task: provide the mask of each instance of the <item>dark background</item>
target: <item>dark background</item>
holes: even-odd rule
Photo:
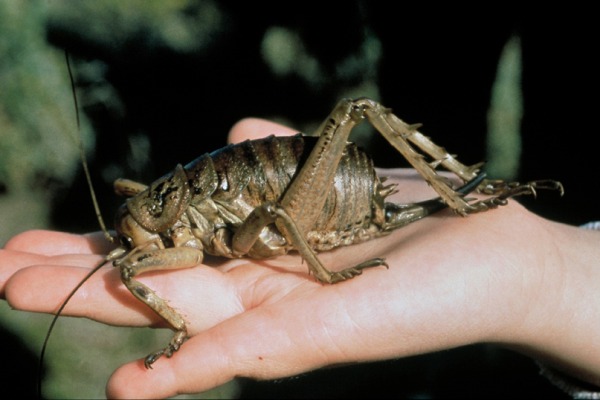
[[[101,196],[101,206],[108,215],[121,200],[112,198],[109,170],[117,164],[123,176],[147,182],[172,169],[177,162],[186,163],[201,154],[223,146],[231,124],[246,116],[283,117],[296,127],[325,118],[345,89],[360,84],[360,74],[341,76],[334,67],[360,47],[368,32],[381,42],[381,60],[368,71],[379,89],[380,101],[407,122],[424,122],[423,131],[468,164],[481,161],[485,154],[486,117],[500,52],[511,35],[517,35],[522,43],[524,119],[522,125],[523,150],[519,181],[550,178],[562,181],[566,190],[565,197],[544,194],[536,201],[522,199],[529,208],[552,219],[574,225],[598,219],[597,144],[597,25],[587,10],[545,8],[527,12],[519,8],[447,9],[397,10],[387,3],[361,1],[326,4],[310,1],[279,6],[256,3],[216,3],[226,19],[209,43],[193,51],[174,49],[154,39],[144,27],[115,43],[93,35],[79,22],[95,15],[78,15],[73,9],[67,19],[54,15],[44,27],[49,43],[71,54],[81,97],[100,85],[84,73],[86,62],[99,59],[105,67],[102,85],[111,85],[119,99],[118,108],[110,101],[83,101],[82,109],[97,133],[95,151],[90,163],[94,181]],[[566,397],[540,377],[533,360],[492,345],[480,345],[394,361],[332,368],[274,382],[242,381],[242,397],[323,398],[374,397],[417,398],[538,396],[548,398]],[[276,76],[261,58],[260,45],[266,31],[275,25],[297,32],[307,52],[319,59],[324,76],[319,84],[310,84],[298,75]],[[53,221],[57,230],[86,231],[98,229],[90,209],[76,205],[89,199],[81,173],[71,187],[56,197]],[[147,163],[132,165],[129,137],[141,133],[150,143]],[[371,145],[378,165],[395,167],[401,161],[376,138]],[[180,12],[195,16],[202,2],[191,1]]]
[[[391,108],[405,121],[424,123],[423,131],[468,163],[480,162],[485,155],[485,136],[491,89],[501,49],[511,35],[517,35],[522,43],[524,117],[522,125],[523,152],[519,180],[550,178],[563,181],[567,193],[561,200],[549,195],[537,203],[523,199],[533,209],[562,222],[579,224],[598,217],[592,195],[597,192],[595,131],[597,63],[593,56],[596,29],[584,11],[546,10],[528,14],[515,9],[513,13],[478,12],[443,18],[444,11],[401,16],[382,6],[359,1],[346,3],[330,13],[319,9],[315,3],[277,7],[269,6],[218,4],[226,17],[225,29],[200,51],[184,53],[149,42],[144,31],[128,37],[116,46],[84,37],[69,24],[51,20],[47,31],[49,42],[68,51],[76,59],[100,59],[105,65],[104,78],[116,91],[123,105],[117,113],[101,102],[84,107],[98,134],[93,171],[101,171],[107,163],[125,165],[128,152],[127,136],[142,131],[151,141],[150,162],[138,171],[123,170],[125,176],[147,182],[172,169],[177,162],[186,162],[224,145],[227,132],[234,122],[246,116],[283,117],[300,130],[307,121],[316,122],[324,118],[347,88],[357,84],[361,76],[342,77],[336,74],[335,65],[359,48],[369,30],[382,44],[380,65],[373,66],[382,103]],[[320,61],[325,75],[321,84],[312,86],[293,74],[284,77],[274,75],[261,57],[260,44],[266,30],[273,26],[283,26],[298,33],[306,49]],[[375,136],[376,162],[382,166],[397,166],[401,159]],[[82,79],[78,82],[81,91],[93,84]]]

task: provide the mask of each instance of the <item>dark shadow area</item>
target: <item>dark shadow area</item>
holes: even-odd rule
[[[241,387],[241,398],[279,398],[283,399],[326,398],[336,399],[357,398],[432,399],[451,398],[494,399],[525,398],[566,399],[570,398],[558,389],[549,385],[545,379],[539,375],[536,365],[530,359],[509,351],[488,345],[475,345],[416,357],[357,365],[336,367],[316,371],[291,378],[265,382],[243,380]]]
[[[2,382],[6,383],[9,388],[18,389],[18,397],[27,398],[37,398],[37,390],[39,371],[39,355],[34,354],[23,342],[22,339],[0,326],[0,339],[3,349],[8,351],[3,351],[3,366],[1,372]]]

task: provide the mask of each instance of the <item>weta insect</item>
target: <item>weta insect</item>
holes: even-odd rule
[[[417,131],[418,126],[406,124],[379,103],[364,98],[355,100],[342,100],[320,127],[316,138],[299,135],[291,137],[270,137],[229,146],[198,158],[184,167],[178,164],[174,171],[147,185],[120,179],[114,184],[117,192],[129,198],[118,211],[115,227],[120,246],[106,257],[120,270],[121,280],[134,296],[150,307],[167,322],[175,334],[166,347],[147,356],[144,364],[148,369],[162,355],[170,357],[187,339],[186,323],[183,317],[155,292],[135,279],[138,274],[152,270],[194,267],[202,261],[204,253],[231,258],[247,257],[264,258],[280,255],[295,249],[307,263],[310,272],[319,282],[332,284],[359,276],[365,268],[386,265],[384,259],[376,258],[339,271],[331,271],[319,261],[318,252],[375,238],[423,218],[446,207],[463,216],[504,205],[511,196],[535,194],[537,189],[563,190],[559,182],[549,180],[535,181],[523,184],[486,179],[479,171],[481,164],[466,166]],[[408,204],[395,204],[384,201],[395,189],[396,185],[387,185],[377,176],[370,158],[355,145],[347,142],[350,133],[355,126],[366,118],[408,161],[438,194],[439,198]],[[465,185],[456,190],[434,169],[440,165],[464,181]],[[487,195],[483,200],[469,201],[464,196],[473,191]],[[424,155],[434,160],[427,162]]]

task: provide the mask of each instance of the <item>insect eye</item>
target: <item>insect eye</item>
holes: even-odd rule
[[[121,245],[122,246],[129,250],[133,248],[133,243],[131,238],[127,236],[123,235],[120,235],[119,237],[119,241]]]

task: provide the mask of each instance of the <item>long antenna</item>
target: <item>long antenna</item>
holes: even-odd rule
[[[59,308],[53,318],[46,334],[41,351],[40,355],[40,359],[38,369],[38,398],[42,399],[42,377],[43,363],[48,341],[50,337],[54,327],[59,317],[69,301],[84,283],[105,264],[107,260],[105,258],[87,274],[84,279],[81,280],[70,293]]]
[[[72,91],[75,107],[77,128],[78,132],[77,139],[78,137],[78,145],[80,153],[80,156],[93,204],[97,219],[106,239],[111,243],[115,243],[115,238],[109,233],[103,220],[91,179],[82,139],[81,134],[79,111],[78,100],[77,101],[75,81],[74,80],[68,51],[65,51],[65,55]]]
[[[73,76],[68,52],[65,50],[65,57],[71,85],[75,108],[78,134],[77,137],[81,160],[97,218],[104,235],[109,242],[114,243],[115,239],[108,231],[103,220],[92,183],[83,144],[80,127],[79,108],[76,93],[75,82]],[[38,398],[42,399],[42,375],[44,358],[48,342],[57,320],[68,303],[74,295],[86,281],[102,267],[109,259],[105,258],[86,275],[75,287],[69,294],[58,309],[53,318],[46,334],[40,354],[40,358],[38,368],[38,375],[37,386]]]

